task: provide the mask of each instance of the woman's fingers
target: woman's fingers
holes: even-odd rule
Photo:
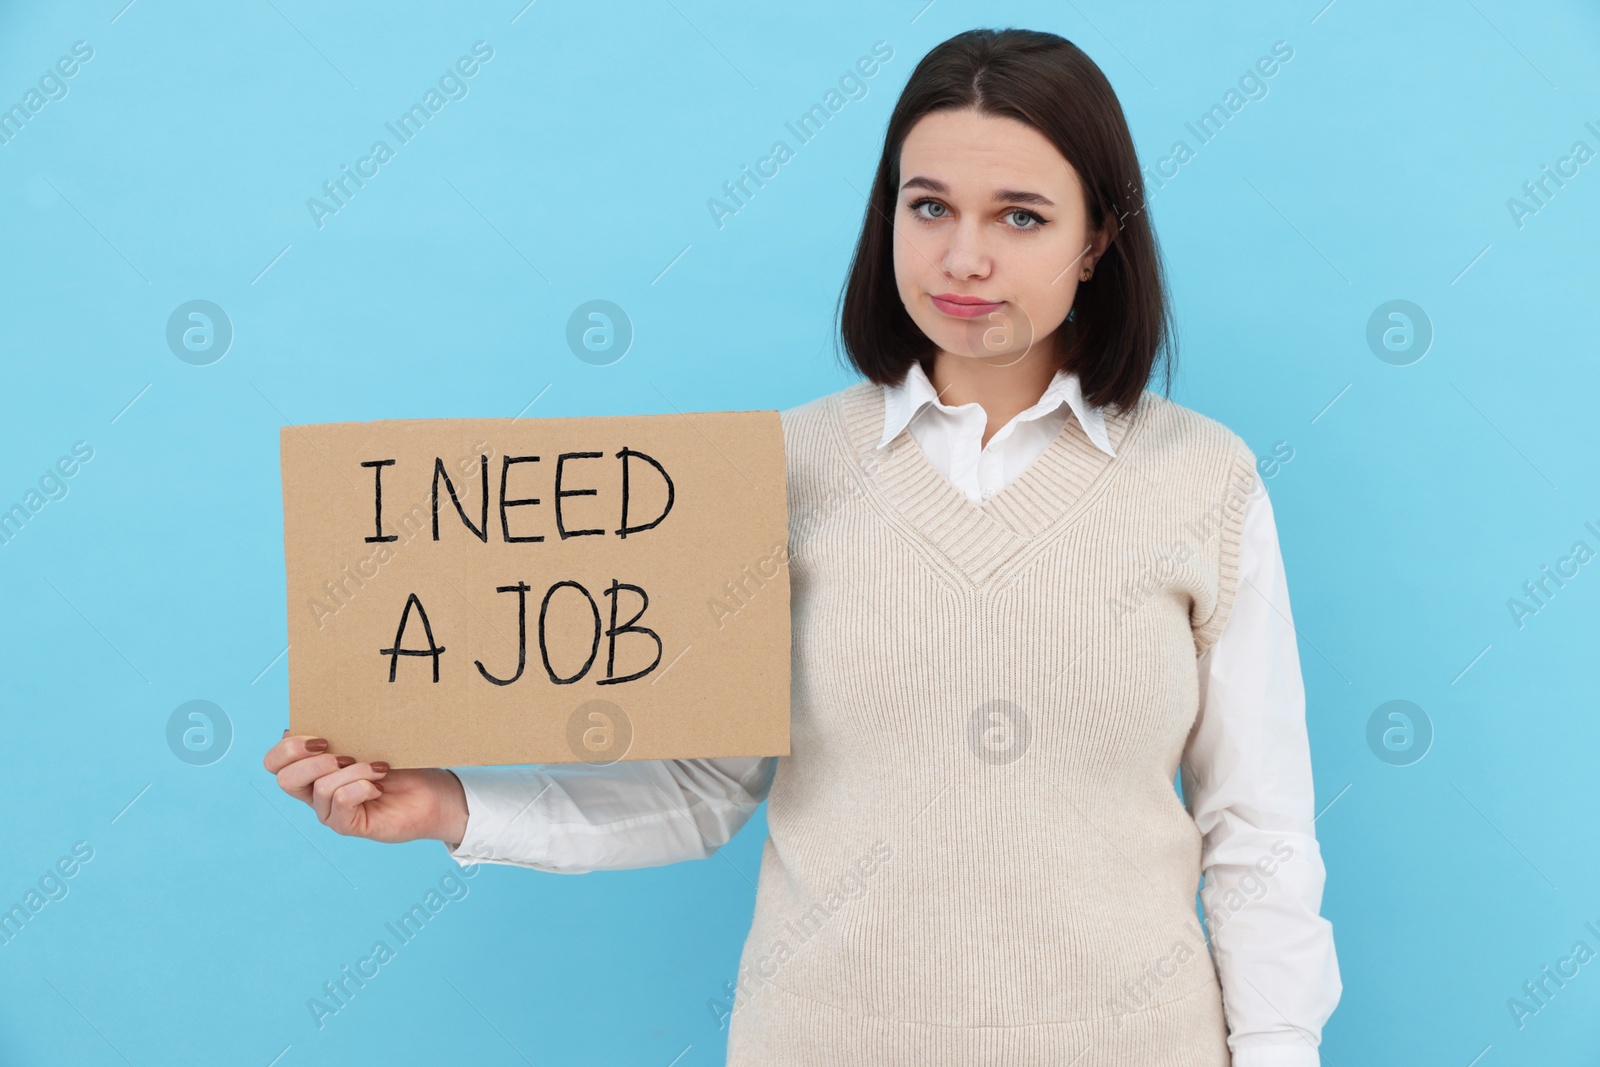
[[[330,823],[334,795],[343,787],[355,782],[381,779],[389,770],[388,764],[380,762],[356,762],[349,756],[337,758],[352,761],[316,778],[311,786],[311,804],[321,822]],[[353,803],[358,804],[382,794],[375,787],[373,791],[353,790],[351,794],[362,797]]]
[[[329,743],[326,739],[302,735],[290,736],[286,729],[283,738],[268,751],[263,761],[264,767],[276,776],[279,786],[286,792],[311,806],[319,819],[341,835],[365,836],[369,821],[361,805],[384,795],[376,783],[389,773],[389,765],[381,761],[359,762],[352,756],[328,752]]]
[[[381,790],[373,780],[365,777],[339,785],[331,794],[329,812],[324,820],[328,826],[336,832],[348,836],[366,836],[368,824],[362,805],[383,795]]]
[[[356,763],[355,757],[343,754],[325,753],[299,760],[285,767],[277,776],[280,787],[295,798],[315,807],[314,788],[318,781]]]
[[[326,751],[329,746],[327,739],[303,735],[288,736],[286,733],[281,741],[268,750],[263,760],[263,765],[270,773],[277,774],[291,763]]]

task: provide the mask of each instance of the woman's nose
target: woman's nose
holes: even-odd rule
[[[977,225],[963,222],[954,228],[944,254],[944,269],[954,277],[968,277],[987,275],[991,256]]]

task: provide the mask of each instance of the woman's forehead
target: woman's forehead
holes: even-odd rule
[[[987,200],[1000,191],[1034,191],[1056,202],[1076,186],[1078,176],[1053,143],[1037,130],[1014,119],[965,111],[929,113],[915,124],[902,145],[900,157],[901,184],[913,183],[941,195]]]

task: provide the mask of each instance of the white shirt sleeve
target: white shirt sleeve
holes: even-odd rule
[[[1201,901],[1222,989],[1233,1067],[1318,1067],[1321,1029],[1340,999],[1342,987],[1330,923],[1319,915],[1326,872],[1314,834],[1314,796],[1305,715],[1305,698],[1285,576],[1271,505],[1258,474],[1245,514],[1239,588],[1231,616],[1218,639],[1199,659],[1200,715],[1182,764],[1183,791],[1203,840]]]
[[[462,866],[483,862],[506,864],[565,874],[656,866],[710,856],[738,832],[769,792],[778,756],[739,758],[625,761],[599,767],[583,764],[450,768],[463,784],[469,813],[463,842],[445,849]]]

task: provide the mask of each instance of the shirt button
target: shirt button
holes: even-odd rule
[[[987,500],[993,496],[993,488],[986,488],[982,490],[982,497]]]

